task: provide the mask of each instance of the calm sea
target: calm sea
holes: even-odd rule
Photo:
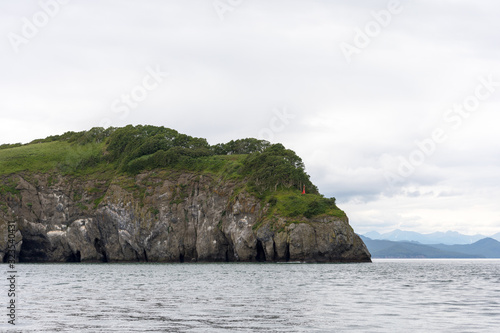
[[[16,324],[14,331],[21,332],[498,332],[500,325],[500,260],[376,260],[371,264],[240,264],[236,263],[218,264],[18,264]],[[2,306],[1,332],[8,331],[6,306]],[[3,283],[2,304],[7,304],[7,285]]]

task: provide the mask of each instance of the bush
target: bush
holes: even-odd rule
[[[327,209],[327,204],[323,201],[314,200],[308,204],[307,209],[303,214],[305,217],[310,218],[314,216],[320,215],[325,213]]]

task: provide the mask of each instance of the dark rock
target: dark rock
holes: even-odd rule
[[[268,206],[262,207],[259,200],[243,190],[236,195],[237,185],[229,183],[222,185],[210,177],[183,173],[168,179],[154,179],[154,187],[149,187],[143,196],[139,197],[118,182],[109,186],[90,181],[85,183],[60,176],[50,187],[47,175],[37,175],[38,187],[17,175],[19,196],[6,200],[7,211],[0,211],[0,228],[5,229],[9,219],[15,218],[20,232],[18,236],[18,259],[27,262],[60,262],[75,261],[98,262],[149,261],[153,262],[282,261],[327,262],[370,262],[370,255],[363,242],[353,231],[346,218],[330,217],[314,218],[291,222],[280,216],[274,216],[272,221],[266,217]],[[5,235],[0,241],[0,254],[5,257],[7,239]],[[136,177],[136,184],[150,177],[147,172]]]

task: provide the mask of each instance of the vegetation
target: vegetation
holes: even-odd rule
[[[63,141],[54,141],[50,142],[23,145],[18,147],[0,150],[0,175],[10,174],[22,171],[41,172],[48,172],[52,170],[57,170],[63,174],[74,172],[85,169],[98,163],[103,149],[103,144],[91,143],[82,146],[76,145]]]
[[[130,125],[122,128],[93,128],[89,131],[71,132],[36,140],[24,145],[18,144],[0,146],[0,177],[20,172],[29,173],[42,173],[70,175],[76,177],[100,177],[106,180],[121,178],[151,170],[189,171],[201,174],[211,174],[223,179],[238,181],[245,185],[247,190],[272,206],[274,211],[284,216],[293,217],[301,216],[310,217],[324,214],[345,215],[335,206],[335,198],[327,199],[322,197],[306,172],[303,161],[292,151],[279,144],[271,144],[267,141],[250,138],[237,140],[211,146],[205,139],[192,137],[164,127]],[[0,192],[15,192],[12,186],[2,185]],[[178,200],[182,200],[186,194],[180,191]],[[300,195],[304,185],[308,194]],[[98,205],[102,197],[94,201],[94,206]]]
[[[0,150],[3,149],[13,148],[18,147],[23,145],[21,143],[17,143],[15,144],[4,144],[0,145]]]
[[[304,186],[308,187],[308,192],[318,194],[317,188],[310,182],[309,177],[304,170],[304,165],[301,159],[291,150],[286,149],[282,144],[276,144],[268,147],[261,152],[255,152],[251,154],[246,158],[244,166],[242,170],[243,174],[248,176],[251,188],[260,194],[281,189],[288,189],[293,188],[300,189]]]
[[[268,213],[270,216],[276,213],[281,216],[292,218],[303,217],[310,218],[316,216],[326,215],[330,216],[345,217],[345,213],[336,206],[335,198],[324,198],[323,196],[316,194],[302,194],[298,191],[280,191],[272,194],[267,200],[271,208]]]
[[[14,183],[12,179],[8,179],[0,184],[0,195],[3,195],[8,193],[12,194],[17,195],[21,192],[20,191],[16,189],[17,184]]]

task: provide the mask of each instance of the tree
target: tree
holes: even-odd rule
[[[280,188],[294,188],[301,189],[305,184],[309,193],[317,193],[317,188],[313,185],[304,169],[304,165],[301,159],[292,150],[286,149],[282,144],[275,144],[268,147],[262,152],[258,152],[251,154],[247,157],[243,171],[250,179],[251,184],[255,190],[261,193],[268,191],[276,191]]]

